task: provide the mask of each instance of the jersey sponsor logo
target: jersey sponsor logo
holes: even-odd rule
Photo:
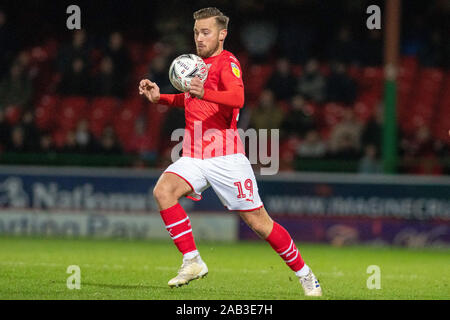
[[[232,71],[234,75],[238,78],[240,78],[241,75],[239,67],[234,63],[232,61],[231,65]]]

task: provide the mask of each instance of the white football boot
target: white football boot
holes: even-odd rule
[[[207,266],[203,261],[199,254],[197,256],[191,259],[183,259],[183,263],[181,267],[178,271],[178,275],[174,278],[169,281],[168,284],[171,288],[175,287],[179,287],[183,285],[187,285],[191,280],[199,279],[204,277],[208,274],[208,270]]]
[[[317,279],[313,273],[310,269],[308,273],[306,276],[301,276],[299,277],[299,281],[301,284],[304,290],[306,296],[322,296],[322,290],[320,285]]]

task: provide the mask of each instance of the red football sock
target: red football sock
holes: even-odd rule
[[[177,204],[167,209],[160,211],[161,216],[168,231],[171,237],[178,249],[183,255],[192,251],[197,250],[195,244],[190,221],[186,213],[182,207],[178,202]]]
[[[300,254],[287,230],[280,225],[278,223],[274,222],[272,231],[266,240],[272,247],[281,257],[290,268],[295,272],[299,271],[305,264]]]

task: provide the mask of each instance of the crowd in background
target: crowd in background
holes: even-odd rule
[[[294,140],[294,159],[326,159],[356,161],[360,172],[373,173],[382,172],[380,157],[383,114],[382,96],[377,102],[373,114],[364,122],[357,117],[353,106],[360,90],[358,82],[348,73],[351,66],[381,68],[383,47],[382,31],[366,30],[362,36],[352,33],[352,24],[344,24],[331,33],[324,52],[315,42],[319,30],[287,20],[282,23],[267,19],[249,20],[237,30],[238,34],[229,33],[229,38],[238,38],[239,44],[230,43],[235,46],[245,73],[247,66],[271,64],[273,68],[254,100],[249,99],[241,113],[240,128],[281,129],[281,157],[290,158],[282,151]],[[33,53],[25,48],[14,46],[11,38],[14,32],[5,12],[0,11],[0,120],[1,152],[22,153],[43,153],[47,152],[118,155],[127,153],[151,155],[162,162],[167,158],[167,140],[173,130],[184,127],[183,111],[178,109],[164,110],[165,114],[157,136],[150,137],[146,134],[149,125],[146,108],[136,120],[127,146],[119,139],[113,125],[106,125],[101,134],[96,136],[90,131],[88,119],[80,119],[75,128],[67,133],[62,144],[55,144],[53,132],[39,130],[35,122],[36,97],[42,98],[42,87],[36,87],[35,79],[39,76],[31,61]],[[113,97],[122,101],[137,96],[136,65],[125,35],[118,31],[93,38],[84,30],[71,32],[71,39],[59,42],[51,63],[52,78],[44,89],[56,96]],[[173,19],[157,21],[156,26],[162,36],[153,42],[153,53],[141,75],[155,81],[164,93],[176,93],[168,80],[167,69],[176,54],[192,51],[191,34],[182,32],[184,26]],[[402,42],[402,54],[416,57],[422,66],[448,69],[449,49],[445,41],[445,33],[440,24],[425,25],[418,15]],[[404,160],[427,156],[431,160],[423,166],[412,168],[412,173],[440,174],[445,173],[435,160],[448,155],[448,145],[433,138],[427,126],[421,126],[413,136],[404,137],[400,131],[399,153]],[[324,134],[315,112],[311,112],[311,105],[316,111],[328,103],[336,103],[343,107],[342,118]],[[19,106],[20,112],[16,119],[7,111],[10,105]],[[282,170],[294,170],[294,160],[282,162]]]

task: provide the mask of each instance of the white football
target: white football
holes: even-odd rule
[[[183,54],[174,59],[169,69],[169,77],[170,81],[175,88],[180,91],[185,92],[189,90],[190,85],[190,81],[197,75],[203,83],[206,81],[208,74],[208,69],[202,58],[194,54]]]

